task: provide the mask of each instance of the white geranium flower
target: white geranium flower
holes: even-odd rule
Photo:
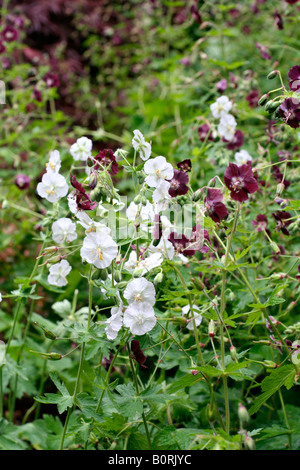
[[[161,183],[163,181],[172,179],[174,175],[174,170],[171,164],[167,162],[165,157],[161,156],[149,160],[145,163],[144,167],[144,171],[146,174],[145,182],[151,187],[157,188]]]
[[[132,280],[128,283],[126,288],[124,292],[124,296],[127,301],[130,304],[134,302],[138,303],[142,302],[146,302],[153,306],[156,300],[155,297],[155,288],[152,282],[149,281],[144,278],[140,278]]]
[[[0,303],[2,300],[2,294],[0,292]]]
[[[111,310],[111,317],[106,320],[106,326],[105,330],[107,337],[109,340],[113,340],[117,337],[118,333],[122,327],[123,325],[123,305],[122,303],[117,307],[113,307]]]
[[[141,204],[136,204],[132,201],[126,211],[126,215],[129,220],[131,221],[135,221],[138,214],[139,213],[140,228],[143,230],[147,230],[148,226],[148,223],[154,220],[154,213],[152,204],[147,200],[147,202],[145,206]]]
[[[169,193],[170,184],[169,182],[164,180],[159,185],[154,191],[153,194],[153,201],[155,204],[155,212],[158,213],[162,211],[166,210],[172,198],[171,197]]]
[[[232,107],[232,103],[230,101],[227,96],[223,95],[224,96],[219,97],[214,103],[210,105],[210,109],[212,114],[215,118],[220,118],[224,115],[228,114]]]
[[[152,242],[148,249],[153,253],[159,253],[170,260],[173,259],[173,258],[175,254],[175,250],[173,245],[168,239],[163,236],[162,236],[159,242],[155,247]]]
[[[146,302],[136,303],[136,302],[129,305],[125,311],[124,316],[124,325],[129,328],[132,334],[137,335],[143,335],[153,329],[156,323],[156,319],[152,305]]]
[[[137,260],[137,256],[135,251],[132,251],[129,256],[129,260],[124,263],[124,268],[129,271],[133,271],[137,275],[142,276],[153,269],[160,266],[162,264],[163,260],[161,253],[154,253],[144,259]]]
[[[69,243],[77,238],[76,227],[76,225],[71,219],[67,218],[60,218],[52,224],[52,238],[56,243],[61,244],[65,242]]]
[[[58,173],[50,171],[44,174],[41,182],[37,186],[37,192],[39,196],[46,199],[52,203],[56,203],[62,197],[66,196],[68,192],[68,185],[64,177]]]
[[[237,162],[237,163],[239,166],[245,164],[247,164],[248,161],[252,161],[252,157],[251,156],[247,151],[242,149],[238,152],[236,152],[234,157]]]
[[[48,163],[46,164],[46,168],[47,172],[53,172],[58,173],[60,169],[61,165],[61,163],[60,154],[58,150],[55,150],[50,152],[50,155]]]
[[[67,260],[61,260],[60,262],[55,264],[51,266],[49,270],[48,281],[49,284],[54,285],[59,287],[67,285],[67,281],[66,277],[70,272],[72,268]]]
[[[138,130],[133,130],[134,136],[132,140],[132,144],[134,149],[139,152],[139,155],[141,159],[145,161],[148,160],[151,154],[151,145],[145,141],[145,139],[142,133]]]
[[[78,219],[79,224],[84,228],[86,229],[85,232],[87,234],[94,232],[96,232],[103,235],[103,236],[112,234],[111,233],[111,229],[105,225],[99,222],[96,222],[92,219],[89,216],[85,211],[78,211],[76,215]]]
[[[193,325],[193,317],[195,321],[195,325],[198,326],[201,324],[202,320],[202,316],[198,313],[196,312],[199,312],[199,307],[198,306],[193,304],[192,306],[193,310],[193,315],[192,315],[190,306],[189,304],[182,308],[182,315],[188,317],[188,322],[186,326],[188,330],[193,330],[194,326]]]
[[[227,140],[229,141],[233,139],[235,133],[235,129],[237,124],[235,119],[232,115],[228,114],[226,114],[221,117],[218,127],[218,131],[221,137],[223,137]]]
[[[92,142],[89,138],[85,137],[80,137],[70,148],[70,153],[74,159],[76,161],[80,160],[82,161],[86,161],[91,155],[92,146]]]
[[[83,241],[83,245],[80,252],[82,259],[93,265],[99,269],[107,268],[111,263],[113,259],[115,259],[118,253],[118,246],[112,238],[108,235],[104,233],[91,232],[85,237]]]

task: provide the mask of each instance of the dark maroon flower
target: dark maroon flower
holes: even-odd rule
[[[290,89],[295,92],[299,90],[300,88],[300,65],[295,65],[289,69],[288,75],[290,79],[289,84]]]
[[[70,179],[71,185],[75,188],[75,192],[76,202],[78,210],[93,210],[96,208],[97,204],[96,202],[91,201],[89,194],[86,193],[85,189],[81,183],[79,183],[74,175],[70,175]]]
[[[258,189],[258,185],[252,171],[251,165],[245,164],[239,166],[233,163],[229,163],[224,175],[224,181],[226,185],[231,192],[231,198],[237,201],[242,202],[247,200],[249,195],[257,191]]]
[[[236,130],[233,138],[231,141],[227,141],[227,140],[223,138],[222,140],[227,143],[226,147],[230,150],[235,150],[241,147],[242,147],[244,140],[243,132],[240,130]]]
[[[175,197],[179,195],[183,195],[187,193],[188,192],[188,188],[187,184],[189,180],[188,174],[186,172],[179,170],[174,169],[174,174],[173,179],[169,180],[170,184],[169,193],[171,197]]]
[[[173,245],[178,254],[179,253],[180,253],[186,256],[193,256],[195,253],[195,249],[192,248],[192,242],[183,234],[180,235],[175,232],[171,232],[168,239]]]
[[[0,54],[6,51],[6,48],[2,41],[0,41]]]
[[[299,0],[285,0],[286,2],[292,5],[297,3]]]
[[[101,169],[101,165],[103,167],[110,167],[110,172],[111,170],[112,175],[116,175],[119,171],[118,162],[117,164],[116,159],[111,149],[105,149],[101,151],[100,151],[98,155],[93,159],[97,161],[97,162],[94,166],[94,170],[98,170]]]
[[[42,94],[38,89],[34,89],[33,92],[33,98],[39,102],[42,102]]]
[[[131,350],[134,358],[142,367],[146,367],[144,364],[147,358],[146,357],[140,347],[140,342],[137,340],[132,340],[131,343]]]
[[[190,11],[193,18],[195,22],[197,22],[200,26],[202,22],[202,18],[200,13],[195,3],[190,7]]]
[[[298,272],[299,274],[298,274],[294,277],[298,280],[300,280],[300,265],[299,263],[298,268]]]
[[[257,107],[258,106],[258,102],[260,95],[258,91],[257,90],[253,90],[246,96],[246,100],[248,101],[250,107],[253,108]]]
[[[286,98],[281,104],[278,109],[278,113],[283,119],[286,124],[293,128],[298,128],[300,124],[300,102],[298,99],[294,98]]]
[[[210,130],[210,126],[208,124],[204,124],[199,127],[198,128],[198,132],[199,138],[203,143],[206,139],[206,141],[212,141],[214,140],[212,136],[212,134]]]
[[[8,25],[2,30],[1,35],[3,41],[6,42],[12,42],[17,40],[18,38],[18,31],[14,28],[13,27]]]
[[[258,215],[257,215],[256,219],[251,221],[252,225],[255,227],[256,231],[266,231],[268,221],[266,216],[261,214],[260,214]]]
[[[283,30],[284,29],[282,17],[277,10],[274,13],[275,24],[279,30]]]
[[[207,230],[202,231],[202,227],[201,224],[196,224],[192,229],[192,233],[190,239],[191,245],[190,243],[190,248],[194,249],[195,251],[199,251],[202,253],[207,253],[210,249],[207,245],[203,245],[205,239],[206,240],[210,243],[209,234]]]
[[[29,187],[31,179],[30,181],[30,179],[27,175],[23,174],[18,174],[15,179],[15,183],[17,187],[21,190],[27,189]]]
[[[221,93],[226,90],[227,86],[227,81],[224,77],[224,79],[222,79],[218,82],[217,82],[216,86],[217,90]]]
[[[217,189],[211,188],[207,188],[207,195],[204,199],[205,207],[211,219],[218,223],[228,215],[228,211],[225,205],[222,201],[223,199],[223,195],[221,191]]]
[[[43,78],[44,81],[49,88],[56,87],[56,88],[59,87],[60,83],[58,76],[56,74],[49,72],[48,73],[47,72]]]
[[[177,167],[181,170],[187,173],[188,172],[190,172],[192,168],[191,160],[189,159],[187,159],[182,161],[178,163],[177,162]]]
[[[277,211],[273,213],[272,214],[275,219],[277,223],[276,228],[276,230],[280,230],[284,235],[289,236],[289,232],[287,228],[291,223],[292,221],[288,219],[292,219],[292,216],[289,212],[283,211]]]
[[[255,44],[258,49],[259,50],[262,57],[263,58],[270,61],[271,57],[268,51],[267,47],[266,47],[262,45],[257,42],[255,43],[257,44]]]

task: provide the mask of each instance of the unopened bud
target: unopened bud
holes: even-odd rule
[[[231,357],[234,361],[238,361],[238,357],[237,355],[236,348],[232,345],[230,348],[230,353]]]
[[[127,284],[127,282],[125,281],[118,283],[118,290],[122,290],[126,288]]]
[[[141,201],[143,206],[146,206],[147,204],[147,198],[144,196],[143,195]]]
[[[275,71],[271,71],[267,76],[267,79],[271,80],[275,78],[278,74],[278,70],[273,70]]]
[[[276,195],[279,195],[277,196],[281,195],[285,188],[285,185],[283,183],[279,183],[277,186],[276,193]]]
[[[269,94],[266,94],[262,95],[258,102],[258,105],[262,106],[266,103],[269,98]]]
[[[255,443],[253,439],[248,435],[245,437],[244,444],[246,449],[249,450],[255,450]]]
[[[277,244],[273,241],[270,243],[270,245],[272,249],[276,254],[279,253],[280,253],[280,249]]]
[[[263,363],[263,365],[267,368],[269,368],[274,369],[278,367],[278,365],[273,361],[269,360],[265,360]]]
[[[120,271],[118,270],[116,270],[114,274],[114,278],[116,282],[120,282],[122,280],[122,276]]]
[[[192,198],[192,200],[196,202],[200,200],[202,196],[203,192],[201,188],[197,190],[196,191],[193,195]]]
[[[155,277],[153,281],[154,285],[160,284],[162,282],[163,278],[163,273],[161,272],[159,272]]]
[[[47,264],[55,264],[59,262],[60,260],[61,262],[62,257],[60,255],[56,255],[51,257],[47,260]]]
[[[288,276],[287,273],[275,273],[271,275],[270,278],[271,279],[276,280],[280,280],[286,278]]]
[[[45,248],[42,254],[42,256],[45,256],[56,253],[57,252],[59,248],[56,246],[51,246],[46,248]]]
[[[141,203],[141,197],[142,196],[138,195],[134,198],[133,202],[137,205]]]
[[[59,360],[63,357],[62,356],[61,354],[52,352],[51,354],[50,352],[47,358],[50,360]]]
[[[249,420],[249,414],[246,408],[243,404],[239,403],[238,412],[238,416],[241,423],[241,425],[245,425]]]
[[[210,320],[208,328],[210,338],[213,338],[215,335],[215,324],[213,320]]]

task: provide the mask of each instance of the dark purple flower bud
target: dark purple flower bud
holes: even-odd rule
[[[3,41],[6,42],[12,42],[17,40],[18,38],[18,31],[14,28],[13,27],[8,25],[2,30],[1,35]]]
[[[55,73],[47,72],[43,78],[43,79],[48,87],[50,88],[55,87],[59,87],[60,83],[58,76],[59,75],[53,74]]]
[[[276,228],[277,232],[279,229],[284,235],[289,236],[289,232],[287,228],[291,223],[293,221],[291,220],[292,216],[289,212],[283,211],[277,211],[273,213],[272,214],[275,219],[277,223]]]
[[[222,201],[223,199],[223,195],[221,191],[217,189],[211,188],[207,188],[207,195],[204,199],[205,207],[211,219],[218,223],[223,219],[227,217],[228,211],[226,207]]]
[[[227,187],[231,192],[231,198],[237,201],[242,202],[247,200],[249,195],[257,191],[258,189],[258,185],[252,171],[251,165],[245,164],[239,166],[233,163],[229,163],[224,175],[224,182]]]
[[[190,11],[193,18],[195,22],[197,22],[200,26],[202,22],[202,18],[200,13],[196,5],[194,4],[190,7]]]
[[[253,90],[246,96],[246,100],[248,101],[250,107],[253,108],[257,107],[258,106],[259,96],[259,92],[257,90]]]
[[[33,97],[36,101],[41,102],[42,102],[42,94],[38,89],[34,89],[33,92]]]
[[[173,178],[169,181],[170,183],[169,194],[173,197],[186,194],[188,192],[188,188],[187,183],[188,185],[189,178],[187,173],[183,171],[174,169],[174,174]]]
[[[282,118],[286,124],[293,128],[298,128],[300,124],[300,102],[298,99],[294,98],[286,98],[281,104],[278,109],[278,113]]]
[[[235,150],[241,147],[242,147],[244,140],[243,132],[240,130],[236,130],[233,138],[231,141],[227,141],[227,140],[223,138],[222,140],[227,143],[226,147],[230,150]]]
[[[191,65],[191,61],[189,57],[184,57],[180,59],[179,62],[181,64],[185,66],[189,66]]]
[[[275,24],[279,30],[283,30],[284,29],[282,17],[277,10],[274,13]]]
[[[134,359],[143,367],[147,367],[143,365],[146,360],[147,359],[140,347],[140,344],[138,340],[132,340],[131,343],[131,349]]]
[[[27,175],[23,174],[18,174],[15,179],[15,183],[17,187],[21,190],[27,189],[29,187],[31,179],[30,181],[30,179]]]
[[[271,58],[271,57],[268,51],[267,47],[262,45],[257,42],[255,44],[258,49],[259,50],[261,55],[263,59],[270,60]]]
[[[178,163],[177,162],[177,167],[181,170],[185,172],[190,172],[192,168],[191,160],[189,159],[187,159],[182,161]]]

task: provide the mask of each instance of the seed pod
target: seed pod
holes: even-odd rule
[[[42,256],[49,255],[53,254],[57,252],[59,248],[56,246],[51,246],[46,248],[45,248],[42,254]]]
[[[267,76],[267,79],[271,80],[275,78],[278,74],[278,70],[273,70],[275,71],[271,71]]]
[[[53,353],[48,353],[50,354],[46,357],[50,360],[59,360],[63,357],[62,356],[61,354],[52,352]]]
[[[263,363],[266,368],[270,368],[274,369],[278,367],[278,365],[274,362],[270,360],[265,360],[264,363]]]

